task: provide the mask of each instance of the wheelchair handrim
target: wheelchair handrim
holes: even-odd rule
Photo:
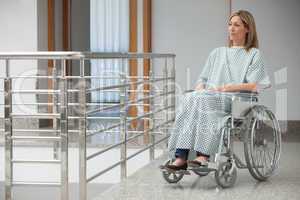
[[[254,168],[255,173],[260,179],[264,180],[271,176],[277,168],[278,166],[279,161],[281,144],[281,140],[280,131],[278,123],[273,114],[273,113],[264,107],[258,108],[260,107],[255,107],[257,108],[252,111],[255,112],[261,112],[261,111],[267,114],[272,123],[272,139],[274,139],[274,148],[273,153],[271,150],[271,158],[269,152],[265,147],[262,152],[259,148],[259,154],[260,158],[257,157],[256,141],[257,133],[256,128],[258,121],[259,120],[255,119],[251,127],[250,151],[251,163],[251,167]],[[270,168],[268,165],[266,154],[269,158],[270,160]],[[265,143],[265,138],[264,141]]]

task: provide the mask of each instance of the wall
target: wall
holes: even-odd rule
[[[229,1],[223,1],[215,0],[209,1],[185,0],[187,1],[175,0],[153,0],[153,52],[171,52],[176,54],[177,82],[183,89],[188,89],[189,85],[193,87],[196,80],[209,53],[214,47],[227,45],[227,21],[229,10]],[[300,54],[300,26],[299,22],[300,16],[300,2],[297,0],[289,0],[285,1],[275,0],[252,1],[242,0],[232,0],[232,6],[233,10],[244,9],[251,11],[256,19],[260,43],[260,48],[263,53],[268,71],[273,83],[273,88],[265,92],[260,98],[262,102],[267,104],[277,115],[279,119],[300,120],[300,108],[298,104],[300,97],[298,86],[300,83],[299,77],[300,71],[299,65],[300,61],[299,52]],[[190,81],[187,80],[185,73],[188,67],[190,70]]]
[[[90,49],[90,0],[85,0],[84,4],[83,2],[82,4],[82,0],[72,0],[71,7],[71,47],[73,51],[89,51]]]
[[[86,0],[83,4],[81,0],[72,0],[71,6],[70,35],[71,44],[70,44],[72,52],[73,51],[90,51],[90,0]],[[72,74],[77,75],[75,74],[79,75],[79,63],[77,62],[73,62],[72,65]],[[86,62],[86,71],[85,69],[86,74],[90,74],[89,62]]]
[[[180,86],[187,89],[188,84],[192,86],[198,75],[201,71],[203,65],[210,51],[216,47],[223,46],[226,42],[226,21],[229,14],[229,8],[226,1],[213,0],[207,1],[189,0],[185,1],[177,0],[166,0],[162,1],[158,0],[153,0],[153,45],[153,52],[166,53],[175,53],[176,57],[177,81]],[[186,68],[190,68],[191,74],[191,82],[187,83],[186,76]]]
[[[7,1],[1,0],[0,5],[0,25],[1,29],[0,34],[0,52],[13,51],[37,51],[38,44],[37,31],[37,4],[36,0],[13,0]],[[36,74],[37,67],[37,63],[34,61],[30,61],[12,61],[10,70],[12,76],[30,74]],[[34,80],[23,80],[21,81],[17,81],[13,83],[13,89],[35,89],[35,85],[36,85]],[[13,102],[21,103],[28,102],[35,102],[35,95],[13,95]],[[28,108],[23,106],[18,106],[17,109],[13,110],[15,112],[34,112],[36,107],[31,107],[28,111]],[[0,62],[0,73],[2,77],[5,72],[5,67],[4,62]],[[0,94],[1,103],[3,99],[3,94]],[[1,113],[3,113],[3,109],[1,109]]]
[[[214,0],[207,1],[189,0],[184,1],[178,0],[153,0],[153,52],[172,52],[176,54],[177,72],[177,81],[180,86],[187,89],[193,85],[209,53],[213,48],[225,45],[227,36],[226,27],[229,10],[229,0],[224,1]],[[264,55],[267,67],[273,83],[274,88],[261,98],[265,102],[269,102],[281,119],[300,120],[300,112],[298,104],[300,97],[298,90],[299,81],[298,77],[299,73],[300,32],[299,15],[300,2],[296,0],[266,0],[260,1],[232,0],[233,10],[241,9],[247,9],[253,13],[256,19],[260,41],[260,47]],[[11,1],[1,1],[0,14],[0,25],[1,29],[0,36],[0,51],[24,51],[47,50],[46,41],[47,35],[45,23],[48,12],[44,11],[47,0],[35,1],[13,0]],[[79,0],[72,1],[71,44],[72,50],[89,50],[89,3],[81,5]],[[56,1],[57,10],[56,17],[57,24],[56,26],[57,50],[61,49],[61,33],[61,1]],[[22,71],[35,68],[35,63],[30,62],[22,67]],[[190,82],[184,75],[188,67],[190,71]],[[282,79],[283,83],[275,82],[275,74]],[[3,75],[4,68],[0,67],[0,71]],[[139,42],[139,52],[143,48]],[[33,86],[33,83],[28,82],[29,87]],[[139,33],[139,41],[143,39]],[[141,27],[141,21],[138,26]],[[277,98],[275,103],[274,98]]]
[[[256,0],[251,2],[244,0],[233,0],[233,10],[246,9],[253,13],[256,19],[258,32],[260,40],[260,46],[265,58],[266,65],[273,81],[273,89],[268,96],[269,102],[275,102],[272,100],[276,97],[276,104],[272,107],[276,109],[277,115],[280,119],[299,120],[300,118],[300,109],[299,105],[300,99],[299,87],[300,81],[299,77],[300,73],[299,62],[300,64],[300,25],[299,21],[300,17],[300,1],[296,0],[288,0],[284,1],[276,0],[266,0],[260,1]],[[278,78],[275,80],[275,73]]]

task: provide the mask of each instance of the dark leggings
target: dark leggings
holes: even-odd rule
[[[190,150],[188,149],[176,149],[175,156],[177,158],[181,158],[185,160],[189,159],[188,158],[188,155]],[[204,156],[208,158],[209,158],[209,155],[204,154],[200,152],[197,152],[196,150],[196,155],[199,156]]]

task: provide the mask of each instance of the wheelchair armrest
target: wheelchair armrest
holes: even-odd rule
[[[242,90],[236,93],[247,94],[258,95],[258,92],[255,92],[246,90]]]
[[[191,89],[190,90],[186,90],[183,92],[184,94],[196,91],[197,90]]]
[[[251,99],[252,101],[255,100],[253,101],[258,101],[259,92],[258,94],[258,92],[246,91],[241,91],[237,92],[231,93],[233,98],[237,97],[238,98],[247,99]]]
[[[256,92],[245,90],[240,90],[242,91],[234,92],[217,92],[215,93],[224,94],[239,94],[254,95],[258,95],[258,92]],[[196,91],[197,90],[191,89],[190,90],[186,90],[182,93],[188,93]]]
[[[255,99],[255,101],[259,101],[258,100],[259,93],[257,92],[250,91],[244,90],[240,90],[242,91],[234,92],[215,92],[216,94],[221,95],[233,97],[243,98],[250,99]],[[190,90],[186,90],[182,93],[184,94],[196,91],[197,90],[191,89]]]

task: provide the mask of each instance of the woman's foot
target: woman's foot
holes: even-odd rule
[[[188,161],[189,166],[192,167],[200,167],[207,166],[208,164],[208,157],[204,156],[198,156],[197,158],[191,161]]]
[[[166,165],[165,167],[168,169],[176,171],[181,170],[186,170],[187,168],[187,164],[186,160],[185,160],[181,158],[176,158],[176,160],[171,164]]]

